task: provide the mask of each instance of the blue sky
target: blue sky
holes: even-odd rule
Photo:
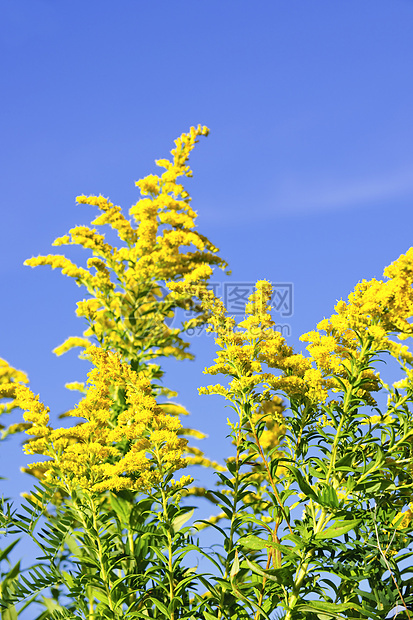
[[[413,162],[413,86],[413,0],[263,0],[255,2],[129,0],[107,1],[0,0],[1,128],[2,138],[0,146],[2,219],[0,234],[0,270],[4,302],[0,305],[1,357],[29,374],[32,388],[52,408],[52,417],[72,406],[74,396],[63,388],[65,381],[84,379],[85,366],[72,352],[58,359],[50,351],[70,335],[80,335],[84,327],[73,311],[82,294],[72,281],[46,268],[31,269],[22,265],[27,257],[52,252],[51,242],[75,225],[90,223],[94,208],[75,205],[77,194],[101,193],[126,210],[139,198],[133,182],[155,170],[154,159],[167,156],[176,137],[198,122],[211,128],[210,137],[201,140],[191,158],[194,177],[188,185],[198,217],[198,229],[215,243],[231,266],[234,282],[252,283],[259,279],[294,284],[293,316],[286,320],[292,333],[289,342],[300,350],[299,336],[332,312],[336,300],[346,296],[361,278],[381,277],[383,268],[412,246]],[[179,399],[192,413],[190,423],[210,435],[203,445],[207,453],[221,461],[228,450],[225,420],[228,412],[217,397],[198,397],[196,388],[209,382],[201,370],[214,359],[213,338],[192,338],[196,362],[167,363],[166,384],[179,390]],[[18,469],[27,462],[17,441],[2,445],[3,493],[15,497],[31,483]]]

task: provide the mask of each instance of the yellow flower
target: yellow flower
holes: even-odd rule
[[[383,424],[388,425],[392,424],[396,421],[391,415],[387,414],[388,415],[374,415],[367,418],[363,418],[360,423],[362,425],[372,424],[370,425],[378,424]]]
[[[74,337],[69,337],[66,341],[59,346],[52,350],[58,357],[71,349],[77,347],[86,348],[90,345],[90,341],[86,338]]]
[[[101,213],[91,222],[96,227],[80,226],[72,228],[69,233],[55,240],[54,245],[78,245],[92,252],[93,256],[87,260],[87,269],[79,267],[62,255],[42,256],[25,261],[28,266],[49,265],[74,278],[79,285],[85,286],[90,297],[78,303],[77,314],[88,319],[89,327],[83,334],[84,338],[94,337],[109,348],[119,351],[125,360],[132,359],[145,366],[154,357],[173,355],[179,359],[192,358],[187,349],[189,345],[182,339],[183,329],[170,329],[168,324],[178,307],[194,313],[199,324],[205,322],[206,317],[189,292],[183,299],[165,290],[155,293],[160,285],[207,282],[211,276],[215,266],[225,269],[227,265],[217,254],[218,250],[207,238],[198,232],[195,221],[198,214],[191,208],[191,198],[177,178],[192,176],[187,160],[199,137],[208,135],[208,128],[197,126],[176,140],[171,162],[166,159],[158,160],[158,165],[165,170],[161,176],[150,175],[136,183],[142,196],[130,210],[131,221],[123,215],[120,208],[102,196],[78,196],[77,203],[97,206]],[[109,224],[119,237],[121,247],[113,247],[96,228]],[[56,349],[60,354],[73,346],[76,340],[70,340]],[[152,371],[159,378],[160,368],[151,365]]]
[[[27,387],[20,385],[16,387],[16,396],[19,406],[25,410],[24,419],[31,423],[31,428],[25,432],[35,437],[23,447],[27,454],[41,454],[52,459],[41,464],[49,479],[59,483],[65,491],[70,493],[73,488],[79,487],[97,492],[126,489],[137,490],[148,489],[159,484],[166,473],[185,467],[184,451],[187,441],[178,435],[182,427],[178,418],[167,414],[155,401],[150,383],[146,377],[137,373],[114,353],[90,345],[84,354],[96,366],[88,373],[88,387],[85,396],[69,415],[86,420],[71,428],[52,429],[49,425],[49,411]],[[125,391],[126,409],[117,414],[114,399],[119,387]],[[40,464],[34,463],[30,468],[37,468]]]
[[[400,517],[402,517],[401,521],[397,524],[396,528],[397,530],[402,529],[409,527],[410,524],[413,518],[413,512],[410,506],[407,511],[398,513],[394,518],[393,520],[393,524],[397,523],[398,520],[399,522]]]
[[[64,256],[60,255],[48,255],[46,256],[42,256],[34,257],[25,261],[24,265],[33,267],[41,265],[50,265],[53,269],[60,268],[63,274],[76,279],[78,284],[87,283],[90,279],[90,275],[88,271],[79,267],[73,263]]]

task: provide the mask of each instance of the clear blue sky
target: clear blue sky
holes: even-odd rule
[[[84,327],[73,311],[82,293],[71,280],[46,268],[31,269],[22,265],[27,257],[52,252],[51,242],[75,225],[90,223],[94,208],[75,205],[78,194],[102,193],[127,211],[139,196],[133,182],[155,170],[154,159],[167,156],[175,138],[194,124],[208,125],[212,133],[198,144],[190,160],[195,174],[189,185],[200,231],[218,246],[233,270],[232,281],[252,283],[261,278],[294,284],[293,317],[281,320],[291,328],[290,343],[299,347],[298,337],[332,312],[336,300],[346,296],[361,278],[381,277],[383,268],[412,246],[413,164],[413,0],[313,0],[207,1],[0,0],[1,143],[0,148],[2,216],[0,234],[2,301],[0,308],[0,356],[28,373],[33,390],[52,408],[52,419],[74,403],[73,395],[63,388],[65,381],[84,379],[85,366],[72,352],[58,359],[50,351],[70,335],[80,335]],[[201,370],[213,360],[214,348],[211,337],[192,339],[197,362],[167,363],[167,384],[180,390],[179,400],[192,411],[191,425],[210,434],[203,446],[208,454],[221,461],[228,449],[225,420],[228,413],[219,397],[198,397],[196,388],[209,382]],[[9,476],[0,491],[14,498],[31,483],[18,469],[28,461],[15,440],[2,445],[2,475]]]

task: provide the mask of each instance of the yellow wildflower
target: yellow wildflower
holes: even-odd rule
[[[69,337],[60,345],[52,350],[58,357],[71,349],[76,347],[87,348],[91,343],[87,338],[75,337]]]
[[[32,423],[32,427],[25,432],[35,437],[23,447],[27,454],[42,454],[52,459],[41,464],[50,479],[60,483],[63,489],[68,492],[77,486],[99,492],[109,489],[116,490],[127,489],[136,490],[147,489],[160,483],[165,473],[176,470],[185,466],[183,454],[187,441],[178,435],[181,425],[178,418],[166,414],[153,398],[150,383],[146,377],[138,375],[127,363],[123,363],[116,354],[91,346],[86,350],[86,356],[96,365],[88,374],[88,388],[85,396],[70,414],[86,421],[71,428],[52,429],[49,425],[49,411],[25,385],[16,387],[16,396],[20,407],[25,410],[24,419]],[[118,387],[124,388],[127,408],[117,415],[113,398]],[[33,463],[31,468],[38,467],[39,463]]]
[[[195,314],[199,325],[205,322],[205,315],[189,293],[180,299],[163,288],[158,295],[155,291],[166,284],[184,282],[206,282],[211,276],[213,267],[226,268],[226,263],[217,256],[218,249],[205,237],[196,230],[196,213],[190,206],[191,198],[177,178],[193,174],[187,164],[189,156],[199,137],[208,135],[208,128],[197,126],[176,140],[171,162],[166,159],[158,160],[158,165],[166,170],[161,176],[150,175],[135,184],[141,191],[141,197],[129,211],[134,223],[123,215],[120,208],[102,196],[78,196],[77,203],[97,206],[101,213],[91,222],[95,227],[79,226],[72,228],[69,233],[55,240],[54,245],[80,245],[94,254],[87,262],[87,270],[79,267],[63,256],[51,255],[29,259],[27,265],[49,265],[74,278],[78,284],[86,287],[91,298],[78,303],[77,314],[88,319],[89,327],[82,335],[86,338],[94,336],[108,347],[119,351],[126,360],[133,359],[144,365],[150,360],[161,355],[172,355],[180,359],[192,357],[187,351],[188,345],[182,338],[182,329],[169,329],[168,322],[179,307]],[[122,247],[113,247],[96,228],[108,224],[118,235]],[[70,341],[58,348],[59,353],[70,347]],[[160,370],[152,366],[153,371],[159,377]]]
[[[409,507],[407,511],[398,513],[394,518],[392,523],[397,523],[396,529],[403,529],[409,527],[410,524],[413,518],[413,512],[411,507]],[[401,521],[398,520],[401,518]]]

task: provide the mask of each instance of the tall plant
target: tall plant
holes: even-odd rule
[[[86,270],[57,255],[27,260],[30,265],[46,264],[60,268],[88,291],[89,297],[78,304],[78,314],[89,322],[83,338],[71,338],[57,349],[57,354],[79,345],[92,365],[86,385],[74,384],[85,394],[70,415],[82,420],[70,428],[51,428],[48,410],[22,381],[8,380],[0,389],[23,409],[29,438],[24,452],[49,458],[29,466],[40,479],[20,515],[5,502],[1,519],[4,530],[29,534],[43,553],[27,577],[7,582],[2,591],[3,615],[14,613],[20,601],[42,600],[45,610],[38,618],[133,618],[227,620],[283,618],[287,620],[343,618],[380,619],[398,607],[399,617],[410,618],[413,599],[411,568],[413,521],[413,356],[403,341],[413,335],[413,248],[384,270],[385,280],[361,281],[346,301],[338,301],[334,314],[300,339],[307,343],[307,354],[295,353],[275,327],[271,314],[272,287],[268,281],[259,281],[247,304],[245,317],[238,325],[207,285],[214,266],[225,267],[214,246],[194,229],[195,214],[177,177],[190,174],[186,160],[198,136],[208,132],[199,126],[177,140],[172,161],[157,161],[167,172],[138,182],[143,198],[131,209],[135,225],[104,197],[78,198],[81,203],[96,204],[102,212],[92,224],[112,226],[124,246],[114,249],[97,230],[79,226],[54,243],[58,245],[77,243],[94,251]],[[206,373],[224,376],[223,382],[200,389],[201,393],[224,396],[231,410],[228,421],[232,452],[220,467],[186,444],[186,436],[197,436],[197,431],[184,429],[178,415],[184,410],[163,398],[171,393],[162,386],[162,356],[189,357],[184,329],[206,321],[216,337],[218,356]],[[216,469],[217,485],[211,489],[195,489],[189,476],[176,473],[197,461]],[[216,506],[216,517],[191,523],[193,509],[185,497],[205,494]],[[201,547],[197,531],[206,526],[213,527],[221,544],[215,551]],[[379,364],[390,360],[400,368],[400,381],[390,384],[378,372]],[[193,317],[180,328],[172,326],[173,312],[190,311]],[[198,570],[201,556],[210,568]],[[40,596],[50,587],[50,596]]]

